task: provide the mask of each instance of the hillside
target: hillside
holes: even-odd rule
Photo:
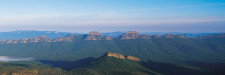
[[[151,61],[142,60],[136,57],[128,55],[124,55],[112,52],[108,52],[98,58],[91,58],[93,57],[83,59],[76,61],[58,61],[40,60],[38,61],[43,62],[39,64],[29,63],[18,64],[18,62],[10,63],[0,63],[0,74],[3,75],[223,75],[224,73],[224,68],[225,64],[199,63],[200,64],[195,63],[189,64],[180,64],[162,63]]]
[[[51,41],[55,39],[49,39],[44,36],[36,37],[27,40],[33,40],[25,43],[15,42],[10,41],[0,45],[0,55],[4,56],[27,57],[32,57],[38,60],[64,60],[75,61],[83,58],[92,57],[99,57],[106,52],[114,52],[128,55],[132,55],[145,60],[151,60],[161,62],[182,62],[186,61],[199,62],[225,62],[224,56],[225,50],[224,52],[225,46],[225,38],[207,40],[209,39],[184,38],[184,37],[180,35],[175,35],[167,34],[162,36],[158,36],[158,37],[139,34],[137,33],[131,33],[129,32],[116,38],[110,38],[106,36],[100,35],[99,33],[94,35],[91,34],[87,35],[69,35],[65,37],[58,37],[63,39],[56,41]],[[134,39],[124,39],[124,37],[128,38],[129,37]]]
[[[104,75],[160,75],[159,73],[152,71],[142,66],[139,62],[139,61],[131,59],[131,57],[134,58],[138,59],[138,58],[131,56],[126,56],[126,59],[118,58],[117,55],[123,56],[123,55],[115,53],[108,52],[99,58],[96,58],[96,59],[83,62],[80,67],[76,67],[73,65],[71,64],[76,64],[79,62],[70,63],[71,65],[69,66],[74,66],[74,68],[69,70],[63,70],[59,68],[55,68],[47,66],[42,65],[42,66],[26,64],[8,64],[6,63],[0,64],[0,74],[5,75],[81,75]],[[64,66],[69,64],[63,63],[65,64]]]
[[[101,57],[94,60],[87,64],[82,67],[72,70],[75,74],[80,74],[78,73],[82,74],[91,71],[95,73],[94,75],[96,74],[99,75],[160,75],[159,73],[155,72],[144,67],[139,63],[139,61],[129,59],[126,55],[125,58],[123,58],[124,56],[121,54],[114,53],[110,52],[108,52],[102,56]],[[84,72],[80,72],[81,68],[83,71]]]

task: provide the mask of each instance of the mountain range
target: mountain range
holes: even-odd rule
[[[0,74],[23,74],[25,73],[35,75],[45,75],[47,74],[54,75],[58,74],[63,75],[72,75],[77,74],[90,75],[108,75],[112,74],[121,75],[161,75],[159,74],[168,75],[224,75],[225,55],[225,33],[212,34],[191,38],[181,34],[173,35],[174,34],[155,35],[151,35],[141,34],[135,31],[130,31],[117,36],[113,38],[108,36],[103,35],[96,31],[94,31],[87,34],[69,34],[64,37],[49,38],[44,35],[28,38],[5,40],[1,41],[0,46],[0,56],[25,57],[31,57],[36,60],[28,62],[30,64],[18,64],[18,62],[15,64],[4,63],[0,63]],[[46,64],[51,66],[41,65]]]
[[[166,38],[188,38],[183,35],[179,35],[181,34],[177,35],[167,34],[161,36],[159,35],[154,35],[152,36],[144,34],[140,34],[135,31],[131,31],[127,32],[122,35],[119,36],[115,38],[111,38],[108,36],[101,35],[99,32],[95,31],[92,32],[88,33],[89,34],[80,35],[76,35],[70,34],[65,37],[60,37],[53,39],[48,38],[44,35],[39,36],[35,37],[29,39],[25,38],[19,40],[13,39],[5,40],[1,41],[1,44],[17,43],[26,43],[41,42],[63,42],[67,41],[70,42],[78,40],[106,40],[121,39],[121,40],[126,39],[151,39]]]
[[[224,49],[224,33],[207,35],[194,38],[188,38],[183,35],[178,35],[166,34],[161,36],[159,35],[153,35],[151,36],[143,34],[140,34],[135,31],[131,31],[124,33],[124,34],[114,38],[111,38],[107,36],[102,35],[98,32],[94,31],[96,32],[91,32],[87,34],[80,35],[76,35],[70,34],[65,37],[60,37],[53,39],[48,38],[44,35],[27,39],[26,38],[18,40],[9,40],[1,41],[0,48],[0,54],[5,56],[28,57],[33,57],[37,59],[60,60],[78,60],[82,58],[91,57],[98,57],[107,52],[117,52],[117,53],[133,55],[143,59],[158,61],[162,62],[163,61],[169,62],[170,61],[174,62],[175,61],[203,61],[214,60],[218,62],[221,61],[225,61],[224,58],[225,57],[223,53],[225,53]]]
[[[65,32],[49,31],[36,31],[33,30],[29,31],[18,31],[4,32],[0,32],[0,40],[1,40],[17,39],[18,40],[24,38],[30,38],[39,36],[44,35],[49,38],[52,39],[54,39],[60,37],[64,37],[70,34],[77,35],[82,35],[87,33],[75,33]],[[180,34],[181,34],[187,37],[191,38],[205,35],[214,34],[219,34],[217,33],[184,33],[168,32],[138,32],[141,34],[151,35],[150,36],[157,34],[160,35],[169,34],[167,33],[175,35]],[[114,38],[119,36],[120,35],[124,34],[126,32],[104,32],[99,34],[102,34],[100,35],[109,36],[110,38]]]

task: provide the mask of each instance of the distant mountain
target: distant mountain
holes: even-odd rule
[[[65,37],[60,37],[53,39],[48,38],[44,35],[43,35],[36,37],[28,38],[30,39],[24,38],[19,40],[13,39],[6,40],[0,41],[0,44],[4,44],[17,43],[26,43],[41,42],[70,42],[74,41],[87,40],[112,40],[110,37],[106,36],[104,36],[95,31],[96,32],[91,32],[85,35],[76,35],[70,34]]]
[[[70,42],[74,41],[89,40],[114,40],[108,36],[101,35],[99,32],[95,31],[91,32],[87,33],[89,34],[77,35],[70,34],[65,37],[60,37],[53,39],[48,38],[44,35],[43,35],[36,37],[28,38],[30,39],[24,38],[19,40],[15,39],[12,39],[0,41],[0,44],[4,44],[17,43],[25,43],[42,42]],[[186,37],[185,36],[180,34],[178,35],[166,34],[161,36],[159,35],[154,35],[152,36],[144,34],[139,34],[138,32],[134,31],[129,31],[115,38],[116,39],[124,40],[127,39],[151,39],[168,38],[188,38]]]
[[[13,39],[1,41],[0,48],[0,56],[26,57],[30,57],[35,58],[36,61],[41,62],[45,64],[50,64],[52,67],[40,65],[8,64],[0,63],[0,74],[7,74],[11,75],[13,74],[17,74],[46,75],[54,75],[58,74],[63,75],[108,75],[112,74],[121,75],[156,75],[160,74],[167,75],[224,75],[225,59],[225,37],[224,33],[217,34],[213,34],[201,36],[194,38],[188,38],[181,34],[176,35],[172,34],[156,35],[149,35],[141,34],[135,31],[130,31],[122,34],[117,37],[113,38],[106,36],[102,35],[97,31],[86,34],[79,35],[69,34],[64,37],[60,37],[53,39],[47,37],[43,35],[35,37],[19,39]]]
[[[15,39],[19,40],[20,39],[26,38],[30,38],[39,36],[44,35],[49,38],[52,39],[54,39],[60,37],[64,37],[70,34],[77,35],[81,35],[85,33],[74,33],[64,32],[48,31],[13,31],[11,32],[0,32],[0,40],[4,40]],[[162,35],[169,34],[167,33],[175,35],[181,34],[185,36],[186,37],[191,38],[205,35],[212,34],[218,34],[216,33],[182,33],[168,32],[168,33],[164,32],[141,32],[138,34],[144,34],[152,36],[153,35]],[[109,38],[114,38],[119,36],[125,33],[123,32],[104,32],[99,34],[102,34],[100,35],[111,37]]]
[[[44,35],[49,38],[53,39],[57,37],[63,37],[69,34],[75,34],[73,35],[82,34],[80,33],[73,33],[63,32],[49,31],[13,31],[11,32],[0,32],[0,40],[16,39],[18,40],[24,38],[30,38],[38,36]]]
[[[91,32],[86,35],[85,36],[84,40],[112,40],[110,37],[101,35],[99,32],[95,31],[93,32]]]
[[[121,39],[150,39],[150,36],[148,35],[144,35],[140,34],[135,31],[130,31],[125,33],[122,35],[118,37]]]
[[[196,39],[214,39],[225,38],[225,33],[221,33],[217,34],[207,35],[196,37]]]
[[[41,36],[27,39],[15,40],[11,40],[1,41],[0,48],[0,55],[9,56],[29,57],[33,57],[40,60],[73,60],[73,61],[89,57],[99,57],[106,52],[114,52],[123,54],[132,55],[145,60],[152,60],[160,62],[178,62],[185,61],[214,62],[212,61],[221,62],[225,62],[225,57],[223,53],[225,53],[224,49],[225,49],[224,45],[225,40],[224,38],[211,40],[205,40],[193,38],[187,38],[182,35],[178,35],[166,34],[161,36],[159,35],[154,35],[152,36],[140,34],[134,31],[130,31],[122,35],[115,38],[112,38],[99,34],[99,32],[91,32],[87,34],[80,35],[76,35],[70,34],[65,37],[61,37],[53,39],[50,39],[44,36]]]

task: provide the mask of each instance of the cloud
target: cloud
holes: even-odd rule
[[[0,62],[6,62],[19,61],[29,61],[35,59],[33,58],[28,58],[16,57],[2,56],[0,56]]]

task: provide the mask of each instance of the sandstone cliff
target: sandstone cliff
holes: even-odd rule
[[[119,54],[112,52],[108,52],[103,56],[116,57],[117,58],[130,60],[135,61],[140,61],[140,59],[136,57],[132,56],[125,56],[121,54]]]
[[[101,35],[99,32],[95,31],[88,33],[84,38],[84,40],[112,40],[110,37]]]
[[[142,35],[135,31],[130,31],[128,32],[127,32],[119,37],[121,38],[119,39],[139,39],[137,38],[144,39],[150,39],[150,36],[148,35]]]
[[[52,42],[52,40],[43,35],[40,36],[32,38],[31,37],[28,41],[28,43],[37,42]]]

